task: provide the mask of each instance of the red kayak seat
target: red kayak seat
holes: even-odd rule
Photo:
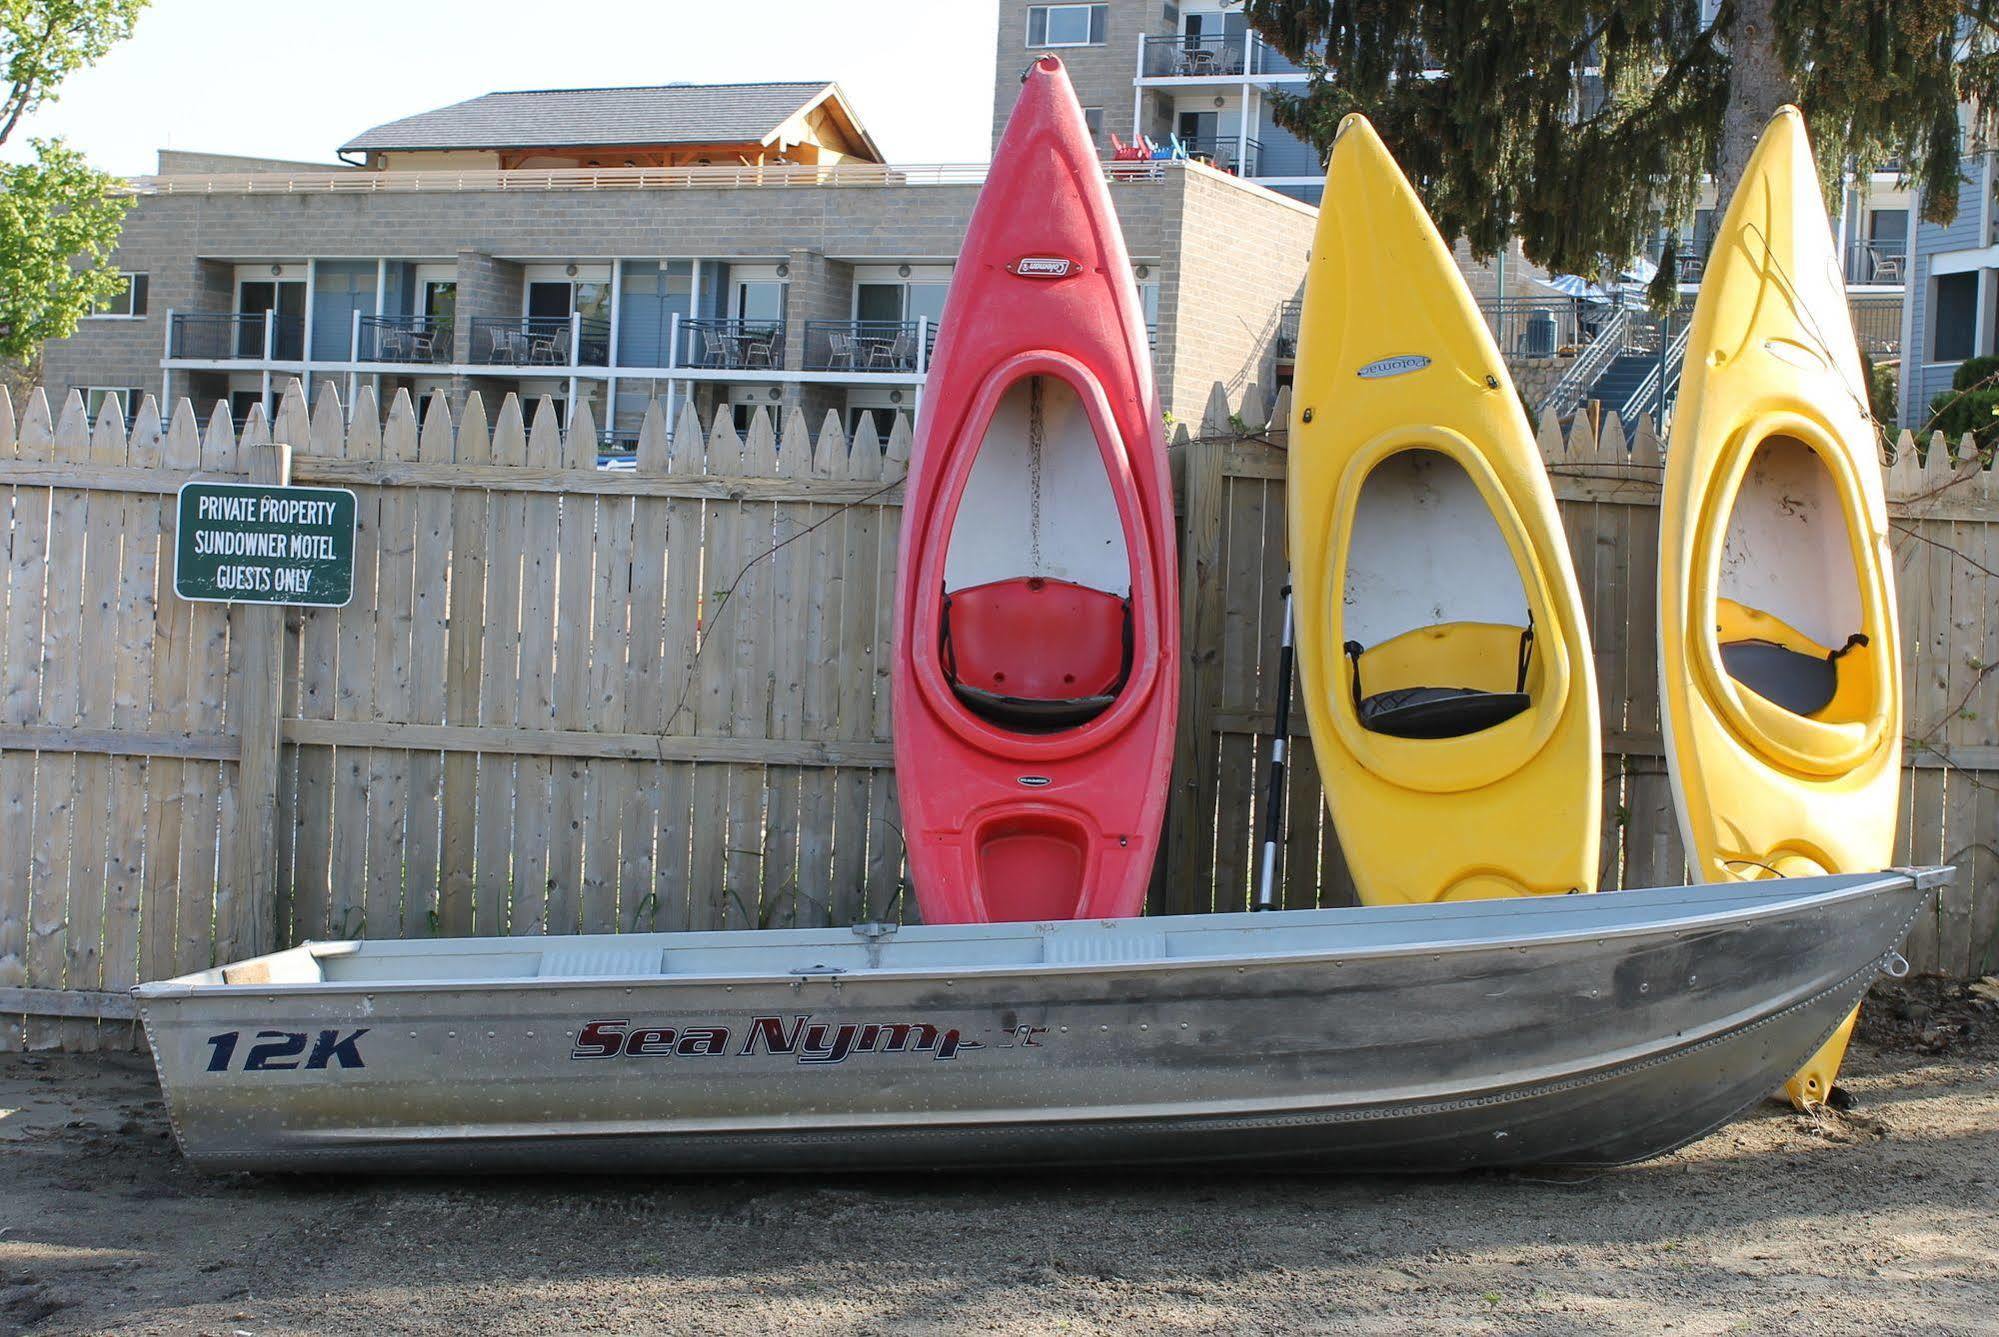
[[[1044,577],[1017,577],[964,589],[944,595],[940,652],[946,676],[959,700],[980,717],[1015,731],[1041,733],[1075,727],[1097,716],[1114,701],[1129,672],[1132,652],[1130,601],[1102,590]]]

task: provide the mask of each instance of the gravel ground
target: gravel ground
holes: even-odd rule
[[[141,1056],[0,1057],[0,1331],[162,1333],[681,1331],[1255,1331],[1535,1332],[1995,1331],[1999,1316],[1999,991],[1926,983],[1877,997],[1846,1072],[1856,1109],[1812,1120],[1766,1104],[1693,1147],[1645,1165],[1592,1176],[1500,1174],[1421,1179],[1207,1176],[1162,1172],[1043,1177],[398,1180],[197,1175],[173,1150],[149,1064]]]

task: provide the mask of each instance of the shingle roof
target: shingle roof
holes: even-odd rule
[[[342,146],[342,151],[466,149],[757,142],[833,86],[830,81],[800,82],[533,90],[497,92],[373,127]]]

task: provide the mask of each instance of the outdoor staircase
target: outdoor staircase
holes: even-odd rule
[[[1613,359],[1588,391],[1587,398],[1601,401],[1607,410],[1620,412],[1658,367],[1658,354],[1651,352],[1624,353]],[[1657,417],[1656,393],[1648,398],[1653,402],[1639,406],[1641,412],[1650,413]]]

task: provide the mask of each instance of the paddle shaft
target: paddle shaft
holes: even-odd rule
[[[1283,837],[1284,802],[1293,665],[1293,608],[1291,587],[1288,583],[1284,588],[1284,617],[1278,669],[1276,714],[1257,895],[1252,908],[1259,911],[1277,909],[1276,884],[1278,850]]]

